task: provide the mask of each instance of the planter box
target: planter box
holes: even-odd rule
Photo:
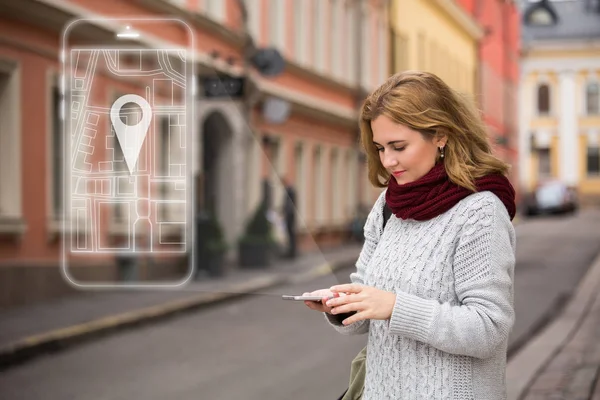
[[[239,254],[238,252],[239,263],[241,267],[246,267],[253,268],[270,266],[272,261],[273,247],[271,243],[251,243],[243,242],[239,244]]]
[[[201,275],[205,274],[211,277],[220,277],[225,275],[224,261],[225,257],[225,252],[207,252],[196,260],[197,271],[196,269],[195,279],[199,279]]]
[[[224,257],[224,253],[211,253],[206,261],[206,265],[207,271],[210,277],[219,277],[223,276],[225,272],[223,263]]]

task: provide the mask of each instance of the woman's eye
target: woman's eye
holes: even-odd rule
[[[384,150],[384,148],[377,148],[375,149],[379,152],[383,152]]]
[[[405,147],[402,147],[398,148],[394,148],[395,151],[402,151],[406,148]]]

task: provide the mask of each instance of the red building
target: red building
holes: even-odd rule
[[[70,290],[58,271],[62,232],[61,142],[59,85],[61,66],[59,60],[61,32],[69,21],[81,18],[114,17],[173,17],[186,21],[195,34],[195,71],[199,82],[215,73],[250,79],[253,104],[247,115],[243,99],[209,99],[200,86],[196,92],[193,134],[193,173],[197,186],[196,200],[216,215],[229,248],[227,259],[235,266],[237,243],[263,196],[263,187],[271,187],[274,210],[282,207],[282,177],[287,175],[297,189],[299,246],[303,252],[341,243],[359,204],[371,205],[375,192],[366,189],[368,184],[357,144],[357,101],[360,93],[369,92],[387,77],[387,3],[374,0],[103,0],[0,0],[0,159],[0,307],[52,297]],[[258,47],[275,47],[283,56],[286,68],[278,77],[263,76],[255,70],[249,73],[243,68],[247,33]],[[111,254],[77,267],[80,275],[112,282],[117,273]],[[96,237],[109,242],[123,233],[117,206],[98,217]],[[101,24],[81,34],[81,41],[114,39],[118,26]],[[116,92],[127,91],[119,80],[104,78],[96,99],[109,102]],[[286,120],[275,122],[266,117],[265,106],[273,98],[289,106]],[[185,35],[176,29],[147,29],[144,34],[180,45]],[[142,269],[140,279],[153,279],[168,273],[168,265]],[[98,140],[110,137],[110,126],[106,123],[98,127]],[[248,11],[246,25],[243,20],[242,3]]]
[[[518,190],[518,125],[517,116],[519,69],[520,31],[520,15],[518,6],[516,1],[506,0],[456,0],[460,5],[475,18],[485,33],[479,44],[479,73],[476,93],[478,93],[479,105],[484,114],[485,121],[489,128],[490,138],[494,144],[498,155],[512,166],[510,177],[514,187]]]

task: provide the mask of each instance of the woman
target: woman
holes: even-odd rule
[[[368,333],[367,366],[363,400],[400,399],[480,399],[493,400],[506,398],[505,377],[507,341],[514,321],[513,298],[513,276],[515,260],[515,235],[511,221],[515,213],[514,189],[505,176],[509,167],[493,155],[484,126],[477,111],[435,75],[424,72],[403,72],[393,76],[367,98],[361,110],[361,141],[367,155],[369,179],[376,186],[385,187],[368,216],[364,229],[365,241],[350,283],[311,293],[323,296],[323,302],[305,302],[309,308],[322,312],[337,331],[344,334]],[[386,201],[393,214],[383,230],[382,210]]]

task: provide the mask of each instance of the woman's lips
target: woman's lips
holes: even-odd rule
[[[405,171],[395,171],[391,173],[396,177],[398,177],[402,175]]]

